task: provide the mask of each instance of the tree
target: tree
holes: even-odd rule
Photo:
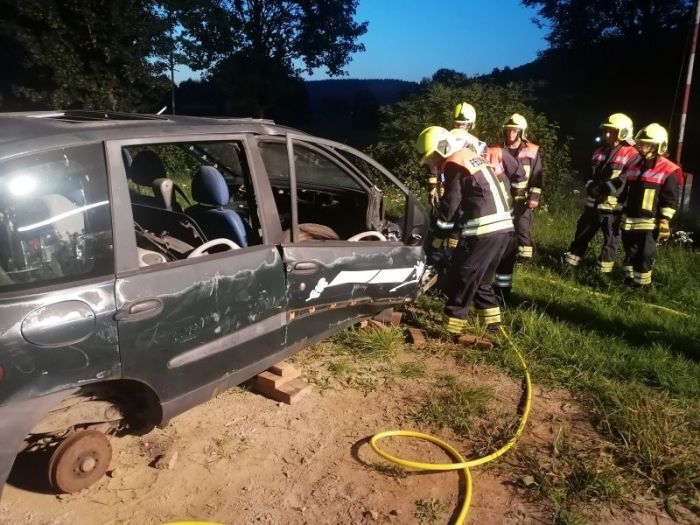
[[[453,122],[453,109],[456,103],[466,101],[474,105],[477,112],[476,128],[474,133],[482,140],[491,145],[502,140],[502,124],[511,113],[518,112],[525,116],[528,122],[528,137],[540,145],[542,149],[546,196],[550,198],[557,194],[569,191],[571,183],[569,150],[566,142],[558,138],[558,127],[549,121],[545,115],[536,111],[524,102],[530,95],[521,85],[513,84],[505,86],[483,83],[473,83],[465,87],[455,86],[432,82],[423,85],[421,91],[391,106],[382,108],[380,114],[380,140],[369,149],[372,155],[412,188],[418,191],[423,180],[423,173],[418,163],[418,155],[414,149],[415,141],[421,130],[432,125],[439,125],[450,129]]]
[[[547,39],[554,48],[585,48],[612,38],[643,39],[655,41],[659,34],[685,25],[691,17],[692,2],[688,0],[521,0],[525,6],[537,8],[539,18],[534,20],[539,25],[550,29]]]
[[[164,85],[156,76],[160,67],[148,58],[153,55],[159,40],[165,32],[163,21],[154,10],[153,2],[146,0],[123,0],[119,2],[108,0],[0,0],[0,67],[3,71],[0,87],[2,109],[59,108],[71,108],[125,110],[154,110],[153,103],[161,97]]]
[[[250,101],[250,111],[262,117],[278,90],[280,79],[286,77],[296,77],[303,71],[312,73],[314,69],[324,67],[329,75],[341,75],[352,54],[365,49],[356,39],[367,31],[367,22],[358,23],[353,20],[359,0],[206,0],[198,2],[183,0],[169,0],[166,4],[175,11],[183,29],[184,46],[191,59],[190,67],[196,70],[203,70],[223,84],[236,87],[237,95]]]

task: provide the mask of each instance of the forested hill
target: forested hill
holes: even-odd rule
[[[393,104],[419,88],[418,83],[392,79],[330,79],[304,82],[309,106],[310,118],[303,127],[314,133],[357,145],[367,145],[375,139],[378,126],[378,110],[380,106]]]

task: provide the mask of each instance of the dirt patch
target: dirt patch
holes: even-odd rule
[[[286,406],[236,388],[173,420],[167,428],[156,430],[146,436],[115,439],[112,469],[97,485],[77,494],[59,496],[27,492],[8,485],[0,505],[0,523],[62,525],[134,523],[153,524],[184,520],[205,520],[223,523],[311,524],[326,523],[428,523],[417,510],[425,502],[434,502],[435,523],[447,523],[457,504],[461,487],[458,473],[411,473],[392,468],[373,454],[366,440],[377,431],[398,428],[437,432],[469,455],[489,441],[490,435],[471,443],[448,429],[420,428],[410,416],[435,383],[435,376],[449,374],[490,391],[494,419],[514,414],[520,395],[520,383],[492,368],[478,364],[462,364],[444,353],[430,351],[429,345],[421,351],[405,351],[384,362],[361,367],[349,356],[346,368],[328,366],[333,358],[317,350],[302,354],[300,362],[306,374],[321,384],[298,405]],[[483,524],[522,524],[551,522],[552,510],[547,500],[533,498],[532,492],[521,483],[522,474],[511,464],[517,456],[510,453],[504,460],[474,470],[474,496],[469,522]],[[546,454],[562,426],[571,434],[587,440],[596,435],[566,392],[535,388],[531,420],[519,448],[534,447]],[[653,508],[640,513],[603,507],[593,522],[615,524],[670,523]],[[386,443],[387,451],[428,461],[448,461],[443,452],[422,443],[394,440]],[[178,450],[178,459],[172,470],[158,470],[149,465],[172,446]],[[401,370],[420,370],[420,377],[401,377]],[[404,364],[420,361],[421,367]]]

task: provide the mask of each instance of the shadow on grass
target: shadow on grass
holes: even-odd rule
[[[700,362],[700,338],[691,335],[675,332],[657,324],[640,323],[631,318],[621,322],[602,316],[597,308],[579,304],[561,303],[528,297],[516,296],[516,301],[522,305],[531,305],[555,319],[577,325],[605,336],[619,337],[631,345],[642,348],[649,347],[655,343],[669,347],[673,353],[683,356],[696,362]]]

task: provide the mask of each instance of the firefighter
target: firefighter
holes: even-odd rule
[[[651,284],[652,276],[652,261],[658,241],[669,239],[671,233],[669,223],[676,211],[678,200],[679,182],[682,178],[682,169],[664,156],[668,148],[668,133],[660,124],[652,123],[640,130],[635,137],[637,148],[642,157],[639,172],[628,175],[625,201],[621,221],[622,239],[626,254],[624,268],[627,283],[636,287],[641,287]]]
[[[619,198],[628,176],[638,170],[641,158],[633,144],[633,121],[623,113],[614,113],[601,126],[604,136],[605,144],[594,151],[592,159],[592,170],[591,177],[585,184],[586,197],[584,209],[578,221],[574,239],[565,255],[565,262],[574,267],[579,265],[591,241],[600,228],[603,235],[603,246],[597,262],[598,271],[602,274],[609,274],[613,269],[616,251],[620,236],[620,213],[623,205]]]
[[[476,120],[476,112],[474,107],[470,104],[465,102],[461,102],[456,105],[454,111],[454,121],[453,128],[469,131],[474,129]]]
[[[512,241],[496,271],[495,286],[503,302],[507,302],[512,287],[514,267],[517,259],[526,262],[532,259],[533,251],[530,233],[534,209],[538,208],[542,190],[542,173],[539,146],[526,140],[527,122],[522,115],[515,113],[503,124],[504,146],[497,145],[488,148],[486,158],[497,174],[503,173],[509,179],[513,203],[515,234]]]
[[[417,140],[416,148],[422,156],[421,163],[430,166],[439,166],[439,170],[445,174],[445,193],[438,206],[436,226],[448,234],[453,228],[457,214],[461,211],[461,238],[450,269],[449,284],[449,296],[443,313],[447,331],[458,337],[468,325],[466,319],[470,303],[474,303],[478,320],[490,330],[500,326],[500,309],[491,284],[497,266],[504,252],[513,229],[509,183],[505,175],[498,176],[482,157],[477,154],[472,144],[461,148],[456,144],[448,131],[437,126],[422,131]]]

